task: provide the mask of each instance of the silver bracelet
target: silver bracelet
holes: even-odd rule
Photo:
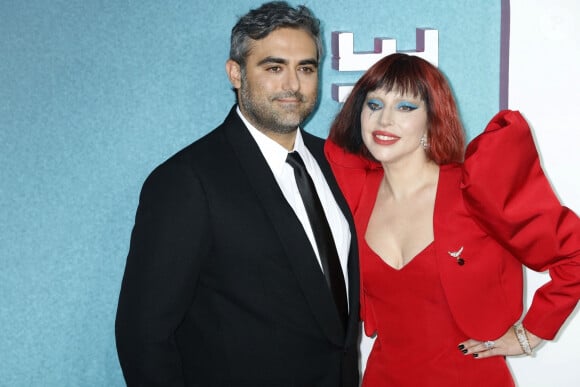
[[[528,339],[525,329],[520,321],[514,325],[514,331],[519,343],[521,348],[526,355],[530,356],[534,355]]]

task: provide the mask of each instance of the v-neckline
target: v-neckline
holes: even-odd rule
[[[415,258],[425,252],[436,241],[433,239],[427,244],[416,254],[400,268],[395,267],[390,264],[367,243],[366,234],[371,215],[376,203],[380,184],[384,176],[384,170],[380,168],[380,173],[376,173],[377,177],[371,184],[366,185],[366,192],[363,192],[363,198],[366,193],[369,198],[370,199],[363,204],[364,212],[364,218],[365,220],[363,233],[361,235],[366,246],[373,254],[378,259],[385,265],[391,269],[396,271],[400,271],[404,269],[415,260]],[[437,205],[440,189],[441,166],[439,167],[436,187],[434,208],[433,209],[432,225],[434,234],[434,220],[437,209]],[[372,192],[372,196],[368,194]]]

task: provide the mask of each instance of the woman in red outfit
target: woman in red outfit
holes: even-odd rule
[[[365,334],[377,336],[368,360],[363,381],[364,387],[385,386],[513,386],[514,382],[505,361],[506,356],[529,355],[544,340],[552,340],[580,298],[580,220],[572,211],[560,204],[544,175],[528,125],[519,112],[503,111],[494,117],[483,133],[464,148],[464,134],[450,88],[441,72],[425,60],[403,54],[393,54],[376,63],[357,83],[334,122],[326,146],[326,153],[355,217],[360,248],[361,282],[361,311]],[[549,271],[551,279],[537,291],[527,313],[523,313],[523,265],[537,271]]]

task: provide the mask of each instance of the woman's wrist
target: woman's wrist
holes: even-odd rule
[[[513,326],[514,332],[521,348],[524,354],[531,356],[533,355],[533,350],[526,331],[521,322],[518,322]]]
[[[541,337],[537,336],[528,330],[524,328],[532,350],[536,349],[542,342],[543,340]]]
[[[529,331],[525,329],[521,322],[519,322],[514,325],[513,329],[517,339],[524,354],[531,356],[533,355],[533,349],[540,345],[543,339]]]

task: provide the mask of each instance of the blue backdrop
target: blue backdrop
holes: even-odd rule
[[[0,386],[123,386],[114,343],[114,314],[140,187],[147,174],[161,161],[221,123],[235,99],[223,67],[229,52],[229,33],[238,16],[259,5],[262,1],[128,0],[3,0],[0,4]],[[331,99],[331,83],[354,81],[361,73],[341,73],[331,68],[330,38],[333,31],[353,31],[356,51],[372,51],[374,37],[396,37],[399,50],[415,50],[415,28],[427,27],[439,29],[439,64],[454,88],[469,136],[474,137],[499,108],[500,81],[501,1],[382,0],[371,2],[359,0],[305,1],[322,20],[327,54],[322,67],[321,103],[315,117],[307,124],[307,130],[324,137],[339,104]]]

